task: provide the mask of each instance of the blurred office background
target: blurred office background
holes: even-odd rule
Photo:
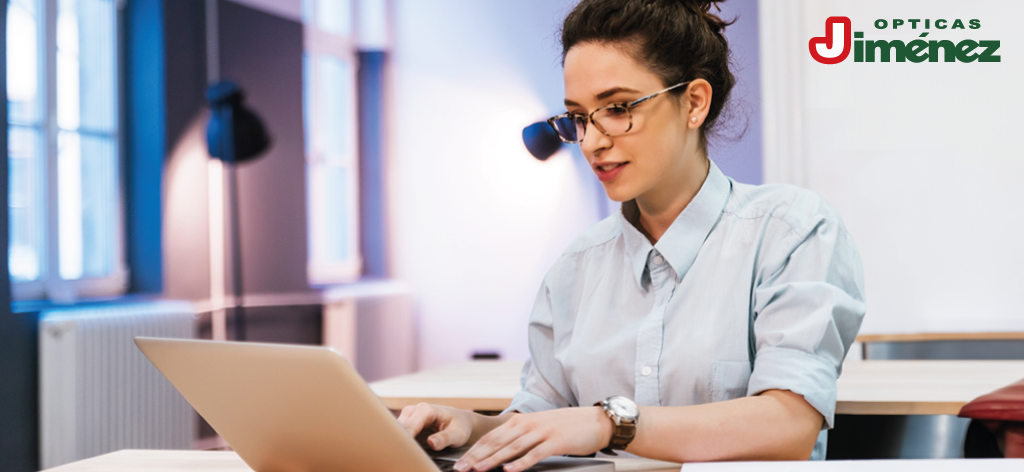
[[[0,145],[6,152],[4,239],[11,284],[0,284],[0,461],[19,471],[40,467],[41,351],[51,339],[39,326],[46,312],[64,318],[119,309],[136,317],[184,312],[198,338],[235,339],[234,306],[244,304],[246,340],[332,345],[348,355],[368,381],[466,360],[481,354],[522,361],[528,354],[525,327],[538,286],[547,268],[574,237],[618,208],[606,196],[579,151],[567,146],[545,162],[534,159],[522,144],[521,128],[564,110],[557,29],[574,0],[469,1],[357,0],[6,0],[3,42],[7,121]],[[1009,22],[1024,6],[993,2],[887,2],[729,0],[721,15],[738,20],[727,29],[738,83],[723,137],[714,142],[710,157],[729,175],[743,183],[784,182],[815,189],[840,210],[864,257],[870,303],[864,333],[1023,332],[1024,321],[1017,303],[1024,230],[1019,149],[1012,137],[1022,125],[1018,31]],[[981,18],[981,29],[933,32],[933,36],[1002,40],[1001,63],[814,63],[806,52],[808,38],[822,34],[824,17],[844,15],[870,37],[912,39],[918,31],[874,29],[875,18]],[[235,300],[227,168],[206,151],[206,86],[221,79],[235,81],[272,136],[271,148],[256,161],[238,166],[243,299]],[[970,342],[875,343],[866,350],[872,358],[1024,358],[1020,341]],[[963,424],[945,417],[924,425],[888,424],[897,436],[909,430],[947,431],[923,446],[888,446],[891,456],[953,455]]]

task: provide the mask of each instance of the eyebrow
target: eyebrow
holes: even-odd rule
[[[600,93],[594,97],[598,100],[603,100],[616,94],[624,92],[639,93],[637,90],[626,87],[620,87],[611,88]],[[575,102],[565,98],[564,103],[567,107],[572,106],[581,106]]]

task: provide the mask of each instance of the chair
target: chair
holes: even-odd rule
[[[961,409],[958,416],[972,419],[966,435],[964,450],[965,457],[991,457],[1024,458],[1024,379],[972,400]]]

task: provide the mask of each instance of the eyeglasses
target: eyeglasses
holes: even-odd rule
[[[580,143],[584,138],[588,122],[608,137],[612,137],[624,134],[631,130],[633,124],[631,110],[638,105],[672,89],[686,85],[691,82],[687,81],[675,85],[625,104],[615,104],[596,109],[588,115],[569,112],[547,119],[548,123],[554,130],[561,140],[567,143]]]

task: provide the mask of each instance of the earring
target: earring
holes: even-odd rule
[[[691,120],[694,123],[698,122],[697,121],[697,117],[692,117]]]

